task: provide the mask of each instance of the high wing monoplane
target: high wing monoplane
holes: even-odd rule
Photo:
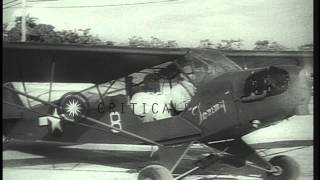
[[[196,162],[193,168],[174,178],[180,179],[200,169],[204,169],[216,163],[223,163],[237,167],[249,165],[265,172],[267,179],[293,180],[297,178],[298,168],[294,160],[286,156],[276,156],[269,161],[261,156],[240,138],[251,132],[295,115],[299,106],[308,104],[312,92],[306,73],[299,63],[281,64],[260,64],[251,59],[249,67],[244,67],[245,58],[232,59],[232,54],[211,49],[171,49],[111,47],[80,45],[59,45],[24,43],[3,43],[3,129],[6,139],[10,138],[24,140],[67,143],[143,144],[159,146],[159,164],[153,164],[140,170],[138,179],[168,180],[173,179],[173,174],[183,158],[195,143],[204,145],[212,149],[212,153]],[[93,83],[92,87],[79,91],[66,93],[54,99],[53,83]],[[28,93],[25,82],[49,82],[48,91],[38,96]],[[16,88],[12,82],[22,82],[22,89]],[[312,55],[301,52],[303,57]]]

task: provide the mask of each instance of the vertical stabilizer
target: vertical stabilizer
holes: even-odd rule
[[[18,119],[22,118],[22,116],[21,109],[17,108],[7,104],[3,103],[3,119]],[[24,105],[20,98],[18,94],[12,92],[7,89],[3,88],[3,102],[7,102],[21,106],[25,106]],[[5,85],[11,88],[13,88],[15,87],[11,84],[13,83],[9,83]]]

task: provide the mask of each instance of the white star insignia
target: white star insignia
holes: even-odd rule
[[[70,116],[74,117],[75,115],[79,115],[81,107],[79,102],[76,99],[76,102],[73,98],[72,102],[70,99],[67,105],[66,110],[69,115]]]
[[[55,130],[56,129],[60,130],[61,133],[63,131],[61,125],[61,120],[57,118],[54,118],[49,116],[48,118],[47,116],[48,121],[52,122],[51,123],[51,129],[53,133]],[[56,109],[55,108],[53,115],[54,116],[58,117],[58,114]]]
[[[64,132],[63,131],[61,124],[61,119],[57,117],[59,117],[59,116],[57,112],[57,109],[54,109],[54,111],[52,115],[52,116],[47,116],[39,117],[38,119],[40,127],[41,126],[50,126],[51,133],[55,132],[57,128],[60,132]],[[52,117],[53,115],[55,117]],[[58,118],[53,118],[56,117]]]

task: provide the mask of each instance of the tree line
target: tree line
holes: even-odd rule
[[[98,36],[92,35],[89,28],[85,29],[71,30],[56,30],[55,27],[49,24],[45,24],[37,23],[37,18],[26,16],[27,40],[29,42],[33,42],[65,44],[90,44],[111,46],[118,45],[123,45],[123,44],[117,44],[112,41],[105,41],[101,40]],[[133,36],[128,39],[128,41],[125,45],[133,47],[147,47],[170,48],[177,48],[179,47],[178,43],[174,40],[163,41],[156,37],[150,37],[150,41],[137,36]],[[242,49],[243,43],[243,39],[234,39],[222,40],[216,43],[211,41],[210,39],[204,39],[199,41],[198,48],[210,48],[224,50],[229,50]],[[3,24],[3,41],[11,42],[15,42],[20,41],[21,37],[21,27],[22,17],[16,17],[14,26],[8,30],[8,24]],[[275,41],[263,40],[259,40],[255,42],[253,50],[262,50],[279,51],[288,50],[290,49]],[[306,44],[297,47],[297,50],[313,50],[313,44],[312,43]]]

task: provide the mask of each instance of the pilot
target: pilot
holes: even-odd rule
[[[182,74],[179,74],[178,77],[178,83],[171,88],[170,97],[170,99],[175,110],[179,112],[184,111],[189,102],[190,102],[196,91],[196,89],[194,85]]]
[[[184,110],[189,102],[191,101],[192,96],[194,96],[196,89],[195,87],[185,75],[180,72],[176,65],[171,65],[164,69],[162,70],[158,73],[167,79],[171,80],[171,83],[173,79],[174,80],[178,83],[169,88],[162,88],[163,94],[167,94],[169,96],[169,100],[171,105],[174,110],[173,113],[178,113]],[[199,75],[195,75],[191,74],[192,70],[191,66],[186,65],[182,65],[183,71],[187,73],[190,73],[190,78],[196,80],[195,76],[199,77]],[[180,64],[184,63],[185,62],[180,62]],[[193,75],[194,77],[191,76]]]
[[[143,122],[148,122],[156,120],[164,119],[170,117],[171,117],[171,112],[167,110],[163,110],[163,108],[171,104],[169,100],[168,95],[160,91],[160,81],[158,76],[154,74],[148,74],[144,79],[144,86],[143,86],[141,91],[134,94],[131,99],[130,103],[135,105],[134,109],[134,113],[139,116],[143,119]]]
[[[155,93],[160,91],[160,84],[159,77],[155,74],[149,74],[145,76],[144,81],[144,91],[149,92],[153,92]]]
[[[144,84],[142,92],[135,93],[132,97],[130,103],[135,104],[134,113],[142,118],[144,122],[148,122],[156,120],[159,120],[171,117],[174,112],[178,113],[184,111],[188,104],[190,102],[196,91],[195,86],[182,74],[178,74],[176,80],[177,80],[177,84],[170,87],[164,87],[160,90],[160,81],[158,76],[154,75],[147,75],[144,80]]]

